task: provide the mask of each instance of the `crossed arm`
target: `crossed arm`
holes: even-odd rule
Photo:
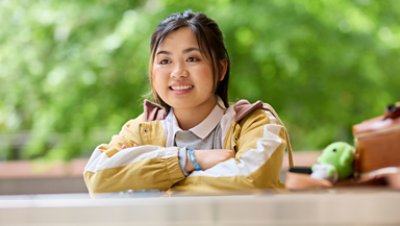
[[[132,131],[123,131],[108,144],[99,146],[94,152],[85,169],[84,176],[87,187],[91,193],[110,192],[116,192],[130,190],[159,190],[164,191],[174,187],[178,189],[207,189],[214,190],[275,187],[279,185],[279,174],[285,147],[285,142],[280,135],[283,126],[273,124],[269,125],[265,119],[261,118],[242,125],[242,135],[238,141],[238,151],[225,149],[209,150],[194,150],[195,158],[204,171],[194,171],[194,167],[188,157],[184,169],[190,176],[185,177],[180,166],[178,157],[179,147],[164,147],[157,145],[139,145],[141,140],[133,140],[129,137],[135,137]],[[254,137],[261,137],[255,143]]]

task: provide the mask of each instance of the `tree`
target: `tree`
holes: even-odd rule
[[[193,2],[172,0],[164,1],[46,1],[32,2],[20,0],[0,2],[0,118],[0,153],[5,153],[0,159],[31,158],[67,159],[88,156],[97,144],[108,141],[111,135],[117,133],[124,122],[137,116],[142,110],[142,98],[148,93],[147,74],[150,35],[160,21],[173,12],[179,12],[189,8],[206,13],[218,22],[223,30],[232,62],[230,97],[232,101],[242,98],[253,100],[261,99],[273,105],[289,129],[295,150],[320,149],[332,141],[341,140],[352,142],[351,126],[363,120],[381,114],[386,105],[399,100],[400,80],[395,77],[400,68],[398,61],[400,53],[400,28],[398,24],[400,12],[398,1],[348,1],[342,0],[320,1],[238,1],[228,0]]]

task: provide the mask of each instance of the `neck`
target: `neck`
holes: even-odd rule
[[[207,103],[203,106],[198,106],[193,108],[175,109],[174,110],[174,114],[181,129],[186,130],[190,129],[194,127],[204,120],[211,112],[217,103],[217,99],[216,97],[214,101]]]

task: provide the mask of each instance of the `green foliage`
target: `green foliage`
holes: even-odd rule
[[[142,110],[142,98],[148,92],[147,73],[150,35],[161,20],[173,12],[179,12],[189,8],[206,13],[221,25],[232,61],[230,96],[232,101],[242,98],[253,100],[261,99],[273,105],[280,114],[290,131],[295,149],[319,149],[336,140],[352,142],[351,125],[380,114],[386,105],[399,100],[400,79],[398,79],[400,52],[400,4],[395,0],[372,1],[368,0],[292,1],[279,0],[269,1],[258,0],[248,1],[221,0],[217,1],[178,1],[174,0],[130,1],[20,1],[0,1],[0,101],[0,159],[31,159],[45,156],[50,159],[66,159],[88,156],[97,144],[108,141],[128,119],[136,117]]]

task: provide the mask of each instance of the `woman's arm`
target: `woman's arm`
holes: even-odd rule
[[[139,116],[137,119],[127,122],[123,127],[118,135],[114,135],[109,144],[103,144],[98,146],[92,154],[85,168],[84,175],[84,179],[87,187],[90,193],[118,192],[132,190],[167,190],[175,183],[185,178],[178,161],[178,154],[179,148],[175,147],[162,147],[162,136],[153,136],[160,140],[154,140],[153,145],[147,145],[142,139],[140,132],[142,128],[141,124],[143,121]],[[162,127],[156,125],[151,128],[147,132],[163,134]]]
[[[145,145],[141,146],[133,147],[123,149],[110,156],[96,148],[88,162],[87,166],[85,167],[84,178],[88,189],[91,194],[97,193],[114,192],[118,192],[132,190],[157,190],[164,191],[169,189],[175,183],[185,178],[179,165],[178,156],[178,148],[174,147],[167,148],[156,146]]]
[[[285,138],[285,129],[274,117],[270,112],[261,110],[256,110],[236,125],[235,131],[239,131],[237,138],[233,138],[234,142],[235,157],[219,163],[212,167],[201,171],[194,171],[184,180],[180,182],[172,188],[176,191],[211,192],[232,191],[240,191],[258,189],[280,189],[284,187],[279,178],[287,142]],[[201,161],[207,161],[207,155],[196,155],[197,160],[201,166]]]
[[[219,163],[227,160],[234,157],[234,151],[226,149],[214,149],[212,150],[195,150],[194,153],[196,160],[199,164],[201,166],[202,170],[206,170],[213,167],[217,164]],[[189,173],[193,172],[195,168],[190,160],[189,155],[187,152],[187,160],[184,169],[187,173]]]

